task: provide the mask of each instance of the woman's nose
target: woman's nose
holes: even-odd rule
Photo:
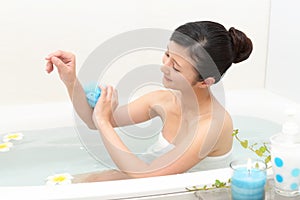
[[[167,65],[162,65],[161,67],[161,71],[165,74],[170,74],[170,67],[166,66]]]
[[[164,55],[162,62],[163,62],[163,66],[161,67],[161,71],[166,74],[169,74],[170,72],[170,67],[174,66],[173,65],[173,62],[172,61],[169,57],[165,56]]]

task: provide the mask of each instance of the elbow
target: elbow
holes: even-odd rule
[[[91,130],[97,130],[97,127],[93,124],[87,124],[87,127]]]
[[[88,123],[86,122],[87,127],[91,130],[98,130],[97,125],[96,127],[95,123],[91,122]],[[114,123],[111,123],[111,124],[113,128],[117,127],[118,126]]]

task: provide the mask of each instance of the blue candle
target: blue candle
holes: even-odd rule
[[[266,175],[265,168],[263,169],[251,167],[247,167],[242,165],[234,166],[234,163],[232,163],[231,166],[234,169],[233,174],[231,180],[231,191],[232,199],[235,200],[263,200],[265,197],[265,193]]]

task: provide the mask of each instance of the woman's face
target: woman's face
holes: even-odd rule
[[[163,83],[166,88],[168,88],[178,90],[185,90],[185,89],[193,87],[197,82],[198,78],[198,73],[192,63],[194,63],[193,62],[189,55],[188,50],[188,49],[184,47],[179,45],[173,41],[170,41],[168,45],[167,50],[164,55],[162,60],[163,64],[164,65],[160,68],[164,75],[163,78]]]

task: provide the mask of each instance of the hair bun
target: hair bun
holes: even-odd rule
[[[233,57],[233,63],[238,63],[247,59],[250,55],[252,51],[253,47],[251,40],[242,32],[238,30],[233,27],[232,26],[229,30],[229,33],[232,39],[234,56]]]

